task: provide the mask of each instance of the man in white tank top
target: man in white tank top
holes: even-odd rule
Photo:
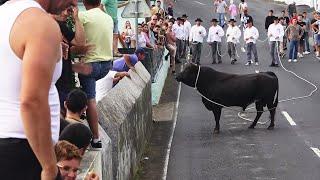
[[[53,147],[58,139],[59,129],[59,113],[60,109],[58,95],[56,88],[54,84],[61,74],[61,35],[58,24],[55,21],[48,13],[56,14],[65,9],[77,5],[77,0],[10,0],[0,7],[0,22],[1,26],[0,41],[0,86],[0,167],[1,179],[20,180],[52,180],[59,176]]]

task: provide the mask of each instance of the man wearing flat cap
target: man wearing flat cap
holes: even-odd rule
[[[207,33],[206,30],[201,24],[203,21],[199,18],[198,18],[195,20],[196,24],[191,29],[189,39],[190,44],[192,44],[192,62],[196,63],[196,64],[200,65],[200,61],[201,55],[202,46],[204,38],[205,37]]]
[[[177,49],[176,50],[176,54],[175,59],[176,63],[181,63],[181,61],[180,60],[183,49],[183,44],[185,37],[184,27],[182,21],[183,21],[181,17],[178,17],[176,22],[173,26],[172,29],[175,34],[176,38],[176,45]]]
[[[224,31],[221,26],[218,25],[218,20],[216,19],[212,19],[211,22],[212,22],[212,26],[209,29],[209,31],[207,41],[211,47],[212,51],[212,64],[216,64],[216,60],[218,59],[218,63],[222,63],[221,58],[221,39],[224,35],[225,34]]]
[[[274,17],[274,23],[269,26],[267,35],[268,35],[269,38],[270,50],[271,59],[272,61],[270,66],[278,67],[279,61],[279,56],[277,48],[279,48],[280,44],[283,40],[284,33],[284,29],[282,25],[279,22],[279,21],[278,17]]]
[[[182,57],[186,57],[187,49],[189,40],[189,36],[191,28],[192,27],[190,22],[188,21],[188,17],[185,13],[184,15],[183,13],[182,18],[184,21],[184,25],[185,37],[183,50],[182,55]]]
[[[239,40],[241,36],[241,31],[237,25],[235,23],[237,22],[233,19],[230,19],[229,21],[229,25],[227,30],[226,33],[228,48],[228,53],[231,59],[231,64],[235,64],[236,60],[237,62],[236,55],[236,44],[240,42]]]
[[[247,52],[247,63],[244,65],[248,66],[252,64],[253,64],[252,57],[252,53],[254,57],[255,65],[259,65],[258,59],[258,55],[256,45],[256,43],[259,37],[259,33],[257,28],[253,26],[253,22],[249,20],[247,22],[247,27],[244,31],[244,40],[246,44]]]

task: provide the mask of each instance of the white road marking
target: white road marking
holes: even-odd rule
[[[296,124],[291,117],[286,111],[283,111],[281,112],[283,115],[287,120],[291,126],[296,126]]]
[[[171,134],[168,145],[167,150],[166,157],[164,165],[162,180],[166,180],[167,179],[168,167],[170,155],[172,143],[175,130],[178,116],[178,111],[180,98],[181,92],[181,87],[182,83],[180,81],[178,89],[178,94],[175,109],[174,119],[173,126]],[[183,68],[183,66],[182,65],[181,68],[181,72]]]
[[[318,148],[310,147],[316,155],[320,158],[320,150]]]
[[[196,3],[202,5],[207,5],[198,1],[193,1]]]

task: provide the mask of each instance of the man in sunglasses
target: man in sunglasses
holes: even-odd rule
[[[61,53],[61,45],[62,39],[59,27],[56,21],[47,13],[58,14],[71,6],[77,6],[77,0],[18,0],[16,1],[8,1],[4,4],[0,6],[0,22],[1,26],[0,43],[0,65],[1,69],[0,74],[0,114],[0,169],[1,179],[20,180],[52,180],[57,178],[58,171],[56,159],[54,151],[54,144],[57,142],[59,134],[60,112],[59,97],[56,89],[55,84],[61,73],[62,66]]]

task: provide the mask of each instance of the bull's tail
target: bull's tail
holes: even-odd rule
[[[279,89],[279,82],[278,78],[274,72],[269,72],[271,71],[267,72],[266,73],[275,78],[276,82],[276,90],[274,95],[273,106],[273,107],[277,107],[278,103]]]

